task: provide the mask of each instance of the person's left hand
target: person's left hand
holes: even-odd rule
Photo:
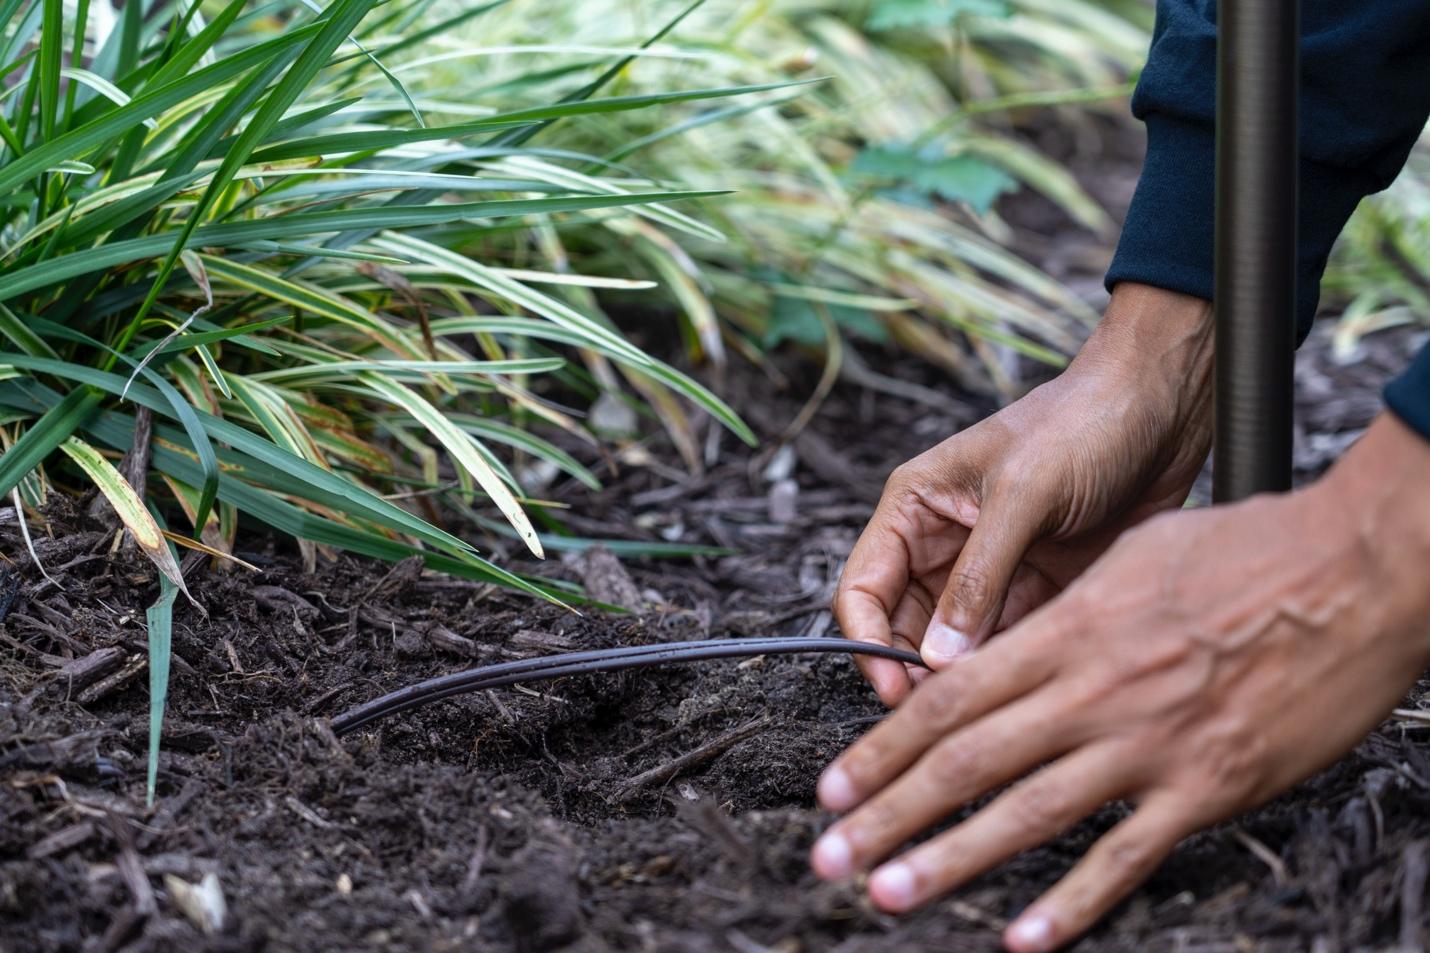
[[[1137,809],[1105,835],[1075,868],[1009,926],[1003,942],[1017,953],[1051,950],[1077,937],[1145,878],[1185,835],[1266,801],[1341,756],[1391,711],[1430,661],[1430,493],[1430,444],[1385,415],[1330,475],[1306,492],[1163,516],[1129,533],[1062,595],[984,647],[926,679],[900,707],[826,769],[817,790],[824,808],[850,812],[818,840],[811,855],[815,872],[828,880],[845,877],[882,861],[912,837],[999,785],[1017,782],[967,820],[874,869],[867,886],[873,903],[890,912],[908,911],[1058,834],[1111,800],[1129,799]]]

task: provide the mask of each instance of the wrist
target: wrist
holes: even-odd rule
[[[1340,511],[1346,515],[1347,531],[1377,580],[1374,597],[1382,602],[1389,620],[1424,649],[1422,664],[1430,664],[1430,548],[1430,443],[1391,414],[1382,412],[1366,433],[1324,477],[1305,492],[1320,498],[1322,512]]]
[[[1153,364],[1174,365],[1180,369],[1205,367],[1209,374],[1212,363],[1214,322],[1211,302],[1176,292],[1131,282],[1122,282],[1115,287],[1104,316],[1078,357],[1142,366]]]
[[[1171,408],[1175,418],[1185,424],[1202,425],[1209,432],[1211,423],[1214,345],[1214,322],[1211,302],[1192,296],[1132,282],[1121,282],[1114,288],[1109,306],[1094,332],[1069,369],[1097,374],[1110,374],[1141,398]]]

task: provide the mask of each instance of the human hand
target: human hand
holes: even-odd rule
[[[1121,283],[1098,330],[1063,374],[977,425],[954,436],[893,472],[873,517],[848,558],[833,606],[843,632],[851,638],[917,650],[936,669],[1047,601],[1097,558],[1126,527],[1183,502],[1211,447],[1211,314],[1208,302],[1155,288]],[[861,658],[859,664],[881,698],[893,706],[928,672],[890,660]]]
[[[907,701],[826,769],[818,788],[823,807],[851,812],[817,840],[811,864],[824,879],[842,878],[881,861],[914,835],[1000,785],[1017,781],[971,818],[874,869],[867,889],[874,904],[892,913],[912,909],[1059,833],[1111,800],[1129,799],[1137,809],[1096,843],[1068,875],[1020,915],[1004,934],[1005,945],[1017,953],[1041,953],[1073,940],[1136,886],[1191,832],[1262,803],[1343,755],[1387,715],[1430,662],[1430,492],[1430,445],[1387,414],[1321,483],[1296,494],[1161,516],[1130,532],[1064,593],[978,652],[959,659],[921,684]]]

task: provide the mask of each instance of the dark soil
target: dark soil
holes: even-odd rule
[[[603,599],[636,603],[630,616],[574,615],[500,591],[342,557],[307,576],[286,540],[247,539],[259,576],[191,567],[191,587],[210,615],[179,609],[156,808],[144,808],[147,707],[143,612],[157,588],[141,557],[111,552],[112,530],[76,502],[55,507],[36,547],[58,585],[44,581],[27,555],[11,513],[0,526],[0,945],[5,951],[117,949],[298,950],[369,949],[856,951],[995,949],[1001,926],[1061,874],[1124,811],[1115,806],[925,910],[899,919],[872,911],[854,887],[821,885],[807,871],[807,847],[827,818],[811,805],[818,770],[869,726],[881,709],[845,657],[780,657],[569,680],[448,700],[337,741],[325,719],[348,706],[415,680],[492,660],[587,647],[745,634],[831,633],[827,604],[839,569],[891,466],[987,412],[956,395],[932,409],[842,383],[795,442],[754,453],[717,434],[706,442],[707,472],[671,482],[668,467],[625,468],[594,501],[558,484],[544,492],[580,503],[568,522],[579,532],[722,544],[737,555],[686,562],[631,562],[628,571],[598,555],[555,560],[544,572],[587,582]],[[1081,945],[1084,950],[1343,950],[1423,947],[1430,838],[1430,726],[1388,722],[1347,759],[1255,815],[1194,837],[1131,900]],[[1337,365],[1318,336],[1303,362],[1302,471],[1315,472],[1375,413],[1378,381],[1413,341],[1407,332],[1371,341],[1361,364]],[[211,871],[221,883],[230,914],[221,932],[205,937],[177,907],[168,874],[195,883]],[[796,415],[798,403],[749,370],[731,390],[752,424],[772,438]],[[708,759],[670,778],[650,779],[663,764],[716,741]],[[923,369],[898,365],[897,375],[939,387]],[[656,460],[676,459],[654,438]]]

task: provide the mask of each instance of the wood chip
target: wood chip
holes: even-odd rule
[[[120,646],[106,646],[67,663],[54,674],[57,682],[67,694],[82,690],[117,671],[123,666],[126,654]]]
[[[596,546],[586,551],[583,562],[583,586],[588,596],[600,602],[634,611],[641,607],[642,601],[639,589],[617,557],[604,547]]]
[[[134,847],[127,821],[111,813],[108,817],[109,825],[120,845],[120,850],[115,862],[115,867],[133,899],[135,911],[142,917],[151,916],[157,909],[157,904],[148,878],[138,854]]]
[[[479,654],[479,649],[474,641],[458,634],[438,622],[429,628],[424,633],[426,640],[439,650],[450,652],[467,657],[473,657]]]
[[[319,617],[320,612],[313,604],[303,597],[279,586],[264,585],[251,587],[250,593],[255,602],[275,613],[290,614],[304,621],[310,621]]]
[[[97,741],[107,732],[100,730],[75,733],[62,738],[31,742],[0,754],[0,769],[26,769],[63,772],[69,769],[85,768],[92,765],[97,755]]]
[[[544,631],[529,629],[521,629],[511,637],[510,642],[512,647],[539,653],[553,653],[571,650],[575,648],[575,643],[570,639],[564,636]]]
[[[31,859],[40,859],[65,852],[85,842],[96,834],[96,829],[92,821],[84,820],[61,829],[34,843],[27,851],[27,856]]]
[[[768,518],[771,522],[784,526],[796,520],[799,489],[797,482],[793,479],[782,479],[772,485],[767,495],[768,504],[767,508]]]
[[[81,704],[90,705],[125,687],[147,668],[147,661],[145,657],[136,653],[132,655],[123,667],[78,694],[77,699]]]
[[[1430,878],[1430,843],[1423,839],[1412,842],[1404,850],[1404,868],[1401,887],[1401,908],[1400,945],[1403,950],[1425,950],[1424,918],[1423,914],[1427,883]]]

